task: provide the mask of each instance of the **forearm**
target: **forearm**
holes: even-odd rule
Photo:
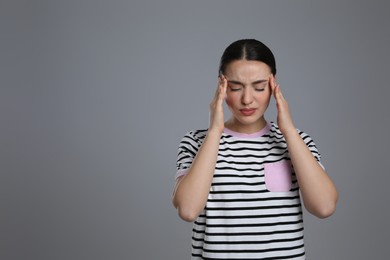
[[[206,204],[212,181],[215,169],[219,146],[219,142],[221,134],[219,131],[214,131],[210,130],[204,140],[187,174],[180,179],[176,185],[173,197],[173,204],[177,209],[180,217],[187,221],[193,221],[201,212]]]
[[[338,198],[338,194],[334,184],[325,171],[317,161],[297,131],[291,131],[284,134],[287,143],[288,149],[298,182],[305,207],[309,212],[318,217],[323,218],[329,216],[334,212]]]

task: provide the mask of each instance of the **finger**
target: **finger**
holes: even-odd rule
[[[211,105],[214,105],[217,101],[219,98],[220,90],[221,86],[223,83],[223,81],[221,76],[218,76],[218,82],[216,90],[213,98],[211,102]]]
[[[281,90],[280,85],[277,85],[277,89],[278,97],[281,98],[279,99],[284,101],[285,99]]]
[[[273,77],[273,84],[272,82],[273,88],[273,95],[276,101],[277,105],[281,105],[280,104],[282,101],[281,89],[280,86],[276,81],[275,77]]]
[[[271,89],[271,93],[274,95],[275,92],[276,82],[275,78],[273,74],[271,74],[269,80],[270,84],[269,82]]]
[[[286,103],[282,95],[281,90],[279,85],[277,85],[275,86],[274,95],[275,99],[277,108],[279,112],[284,110],[284,108],[286,105]]]
[[[222,88],[223,92],[223,99],[227,98],[226,97],[227,90],[227,86],[228,86],[226,77],[223,75],[222,74],[223,84],[223,90]]]
[[[282,95],[281,90],[279,85],[277,85],[275,86],[275,90],[274,94],[276,102],[279,104],[281,103],[283,99],[282,100]]]
[[[227,81],[225,77],[223,76],[220,78],[222,79],[222,83],[219,87],[219,91],[217,103],[218,106],[222,106],[223,100],[225,99],[227,86]]]

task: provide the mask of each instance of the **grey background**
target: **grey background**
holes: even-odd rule
[[[277,59],[278,78],[291,109],[296,126],[308,133],[314,138],[323,156],[323,163],[339,189],[340,197],[337,212],[330,219],[320,220],[305,213],[305,235],[308,259],[382,259],[388,253],[389,213],[388,193],[389,177],[388,149],[389,71],[390,21],[386,1],[216,1],[39,1],[1,0],[0,5],[0,130],[0,259],[189,259],[191,224],[179,220],[170,200],[174,181],[177,146],[184,133],[191,129],[208,127],[208,105],[214,93],[219,59],[224,48],[233,41],[242,38],[257,38],[271,47]],[[267,115],[268,120],[275,120],[275,108],[272,102]]]

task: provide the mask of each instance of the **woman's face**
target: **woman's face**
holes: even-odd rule
[[[228,84],[226,95],[226,102],[232,114],[232,117],[229,122],[231,127],[244,132],[260,131],[259,127],[263,127],[265,123],[264,114],[269,104],[271,95],[270,80],[273,76],[268,65],[262,62],[257,61],[237,60],[228,64],[226,68],[225,74]]]

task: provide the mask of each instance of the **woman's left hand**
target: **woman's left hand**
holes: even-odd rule
[[[289,132],[291,131],[295,131],[296,133],[296,129],[293,123],[291,115],[288,106],[288,104],[281,91],[280,86],[280,85],[276,83],[276,79],[272,74],[270,77],[270,82],[272,93],[276,101],[277,111],[277,123],[283,135],[285,135]]]
[[[294,125],[291,117],[287,102],[282,94],[280,87],[276,82],[274,76],[270,76],[270,82],[272,93],[276,101],[277,111],[277,123],[282,133],[285,138],[289,154],[299,186],[300,192],[302,196],[305,207],[309,212],[318,217],[323,218],[327,217],[333,214],[336,208],[338,197],[338,193],[336,187],[323,168],[317,161],[308,147],[299,134]]]

